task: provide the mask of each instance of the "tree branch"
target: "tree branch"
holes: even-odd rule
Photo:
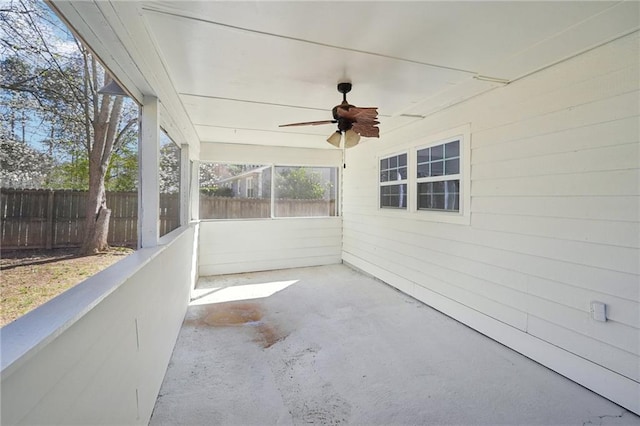
[[[120,147],[124,136],[132,126],[138,122],[137,118],[133,118],[128,120],[124,127],[119,131],[115,139],[114,144],[114,151],[118,150]]]
[[[124,100],[122,96],[116,96],[109,115],[109,119],[108,126],[106,134],[105,143],[102,160],[106,165],[112,152],[113,147],[116,139],[116,133],[121,113]]]

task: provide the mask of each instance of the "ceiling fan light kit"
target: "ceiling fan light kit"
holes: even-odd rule
[[[352,83],[344,82],[337,85],[338,91],[343,94],[343,100],[341,104],[336,106],[332,109],[333,120],[328,120],[309,122],[293,123],[278,126],[281,127],[330,124],[337,124],[338,130],[330,135],[327,142],[336,147],[340,148],[341,137],[343,132],[345,136],[344,148],[350,148],[357,145],[360,141],[361,137],[379,137],[379,131],[377,117],[377,107],[357,107],[348,103],[345,95],[351,91]]]
[[[340,147],[341,137],[342,136],[340,131],[335,131],[337,132],[332,133],[326,141],[337,148],[339,148]]]
[[[350,148],[357,145],[359,142],[361,138],[361,136],[352,129],[350,129],[345,132],[345,148]]]

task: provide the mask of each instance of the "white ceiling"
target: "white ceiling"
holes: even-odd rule
[[[638,2],[398,2],[394,1],[356,2],[302,1],[298,2],[250,1],[156,2],[149,1],[137,4],[166,71],[201,141],[276,145],[332,149],[324,140],[335,130],[332,125],[308,127],[278,128],[279,123],[332,119],[330,109],[342,100],[335,87],[339,81],[351,81],[354,87],[347,99],[356,106],[379,106],[381,136],[433,112],[505,84],[476,77],[513,81],[603,43],[638,29]]]

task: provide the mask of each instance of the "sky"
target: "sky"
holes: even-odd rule
[[[78,49],[71,33],[62,22],[44,2],[38,1],[38,3],[46,13],[47,21],[39,20],[38,22],[42,23],[39,28],[44,35],[50,48],[55,54],[64,55],[69,55]],[[41,151],[46,151],[46,147],[42,145],[41,141],[47,138],[49,130],[47,125],[38,116],[32,115],[25,118],[27,119],[24,131],[26,142],[31,146]],[[2,20],[0,23],[0,39],[18,42],[13,34],[9,25],[6,21]],[[22,8],[22,3],[18,0],[0,0],[0,10],[5,10],[14,7]],[[4,59],[13,52],[4,43],[0,43],[0,60]],[[23,19],[17,22],[17,25],[25,24],[26,15],[20,15]],[[21,124],[16,127],[16,132],[20,137],[22,133]],[[41,61],[34,59],[31,63],[36,64]]]

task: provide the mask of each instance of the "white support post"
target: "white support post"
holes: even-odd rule
[[[191,167],[189,149],[189,145],[184,143],[181,147],[180,170],[180,226],[188,225],[190,216],[190,195]]]
[[[157,98],[145,96],[143,100],[141,130],[139,149],[139,195],[138,218],[138,244],[140,248],[157,246],[159,238],[159,161],[160,154],[159,145],[159,106]]]
[[[191,220],[195,221],[199,221],[199,199],[200,195],[199,184],[199,170],[200,164],[198,161],[194,161],[192,165],[191,175],[190,196],[190,200]]]

